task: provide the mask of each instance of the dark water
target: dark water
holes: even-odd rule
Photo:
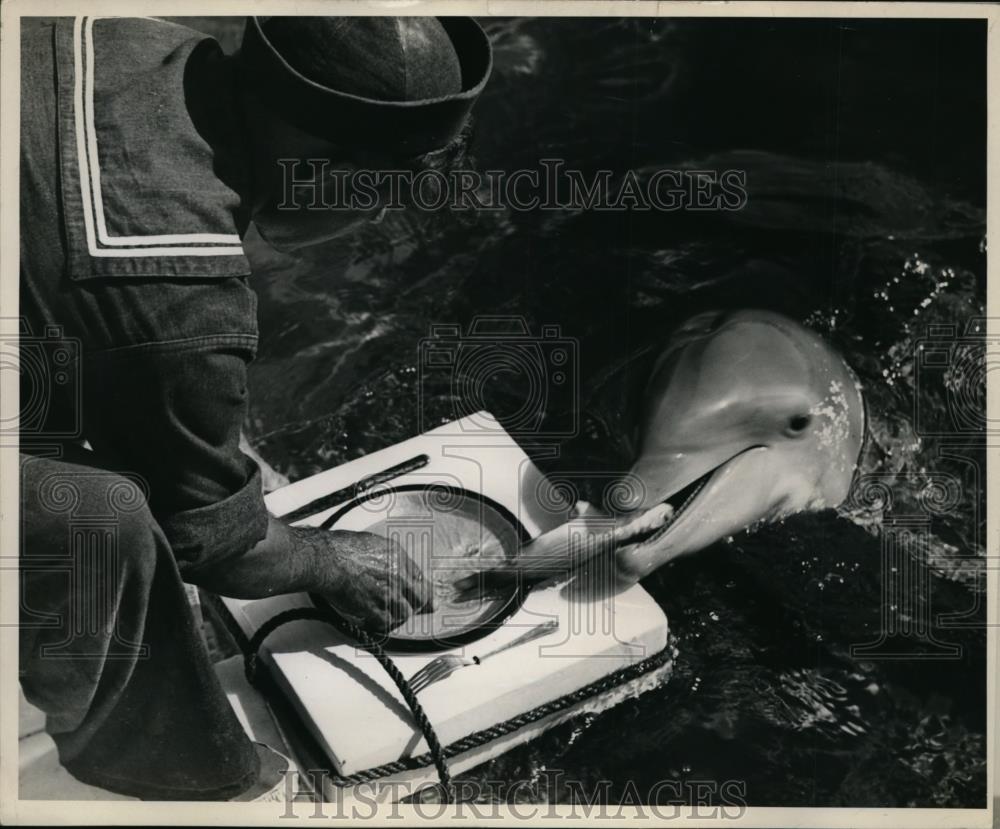
[[[973,22],[502,20],[487,23],[497,49],[495,75],[478,108],[474,151],[481,169],[536,167],[539,158],[556,157],[581,170],[652,171],[668,166],[747,170],[748,205],[736,213],[558,211],[467,215],[406,213],[293,259],[253,244],[263,343],[252,377],[251,431],[265,457],[295,479],[358,456],[485,403],[502,417],[517,413],[525,392],[516,375],[499,375],[460,388],[424,380],[416,345],[435,323],[469,324],[478,314],[520,315],[533,332],[550,323],[579,343],[580,388],[551,389],[545,412],[553,424],[579,397],[584,433],[545,467],[594,473],[628,467],[626,392],[643,368],[627,359],[663,338],[680,318],[707,307],[769,307],[804,321],[834,341],[864,382],[872,426],[860,485],[851,503],[837,513],[802,516],[743,535],[661,570],[645,583],[667,611],[678,656],[670,684],[600,716],[565,726],[469,774],[469,779],[534,780],[559,769],[564,781],[542,787],[539,797],[566,801],[574,779],[589,793],[606,778],[612,802],[625,796],[629,779],[644,794],[657,780],[741,782],[750,805],[983,806],[986,799],[984,385],[982,337],[968,327],[985,314],[985,27]],[[913,561],[922,598],[905,608],[884,594],[883,549],[915,521],[919,528],[902,561]],[[854,649],[923,612],[930,630],[859,653]],[[914,357],[930,333],[948,343],[946,366],[930,367]]]

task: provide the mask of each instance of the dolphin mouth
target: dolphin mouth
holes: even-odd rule
[[[663,537],[698,500],[702,492],[714,478],[744,454],[765,447],[754,445],[742,450],[669,495],[657,504],[647,509],[620,528],[618,542],[620,546],[635,546],[653,543]]]

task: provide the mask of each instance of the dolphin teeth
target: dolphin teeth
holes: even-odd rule
[[[684,499],[674,512],[679,513],[686,509],[695,498],[699,495],[701,491],[708,482],[709,478],[721,467],[717,467],[701,478],[695,481]],[[685,493],[683,490],[678,494]]]

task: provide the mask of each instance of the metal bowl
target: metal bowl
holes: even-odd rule
[[[488,497],[462,488],[436,485],[403,485],[369,492],[344,505],[321,525],[328,529],[365,531],[391,538],[414,560],[434,583],[435,605],[433,611],[415,615],[391,632],[380,644],[389,652],[428,652],[445,650],[478,640],[493,631],[520,607],[525,595],[519,585],[478,597],[460,596],[454,586],[457,579],[476,573],[474,558],[484,547],[491,550],[489,564],[495,565],[497,558],[513,559],[529,536],[523,525],[510,511]],[[311,596],[315,605],[337,612],[320,596]]]

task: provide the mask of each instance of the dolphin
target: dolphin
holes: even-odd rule
[[[576,517],[524,545],[506,572],[535,582],[588,563],[601,553],[612,562],[616,583],[632,584],[675,558],[702,550],[717,541],[759,523],[775,521],[798,512],[838,507],[848,496],[861,453],[865,431],[865,408],[860,383],[844,360],[820,336],[779,313],[761,310],[702,312],[678,326],[655,361],[646,386],[635,442],[639,452],[627,475],[619,482],[609,510],[585,504]]]

